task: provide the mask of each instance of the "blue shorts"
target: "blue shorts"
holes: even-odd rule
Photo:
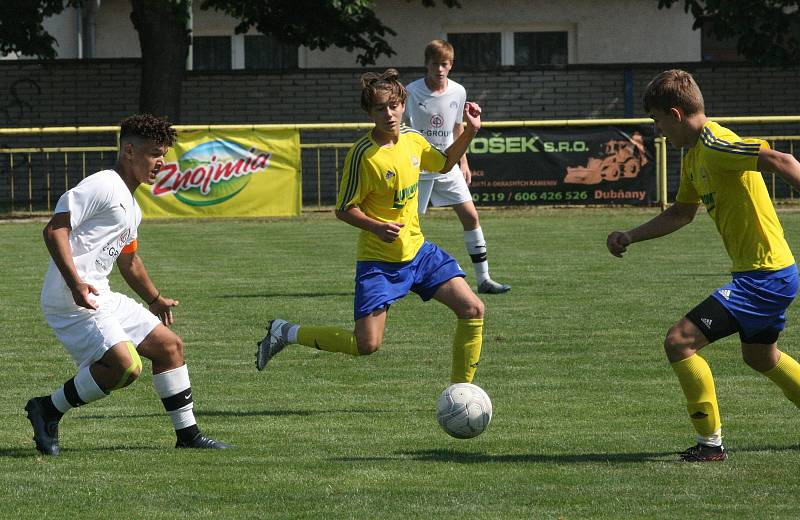
[[[356,265],[354,311],[354,319],[357,320],[391,304],[407,295],[409,291],[415,292],[425,301],[430,300],[441,285],[453,278],[466,276],[455,259],[449,254],[434,244],[426,241],[420,249],[414,259],[408,262],[358,261]]]
[[[734,273],[732,281],[716,290],[711,296],[720,302],[732,315],[738,323],[742,337],[751,337],[760,332],[768,330],[781,331],[785,326],[785,312],[797,294],[798,288],[798,270],[795,264],[777,271],[754,271]]]

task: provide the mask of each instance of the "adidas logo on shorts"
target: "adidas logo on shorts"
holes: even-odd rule
[[[707,318],[701,318],[701,322],[710,330],[711,329],[712,321],[711,319]]]

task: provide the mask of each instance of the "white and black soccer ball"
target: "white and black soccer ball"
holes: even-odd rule
[[[450,436],[461,439],[472,438],[482,433],[489,424],[492,417],[492,404],[490,398],[483,389],[476,385],[468,383],[456,383],[447,387],[440,395],[437,401],[437,419],[440,425]]]

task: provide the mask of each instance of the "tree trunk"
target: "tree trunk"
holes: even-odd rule
[[[172,123],[179,123],[182,85],[189,45],[189,32],[186,27],[189,11],[189,0],[131,0],[132,9],[131,19],[139,37],[142,59],[139,107],[139,113],[148,113],[158,116],[166,116]]]

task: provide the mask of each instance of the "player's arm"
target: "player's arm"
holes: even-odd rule
[[[91,285],[84,282],[80,277],[74,263],[69,238],[71,231],[70,212],[61,212],[53,215],[43,230],[43,239],[48,250],[72,295],[76,304],[87,309],[96,310],[95,302],[89,299],[89,294],[98,295],[98,291]]]
[[[467,184],[471,184],[471,169],[470,171],[466,152],[461,158],[459,164],[460,170],[461,170]],[[453,132],[454,140],[464,133],[464,126],[462,123],[458,123],[453,127]]]
[[[628,231],[614,231],[607,236],[607,246],[612,255],[620,257],[626,252],[628,246],[634,243],[660,237],[671,233],[690,223],[696,214],[699,204],[675,202],[669,208],[652,219],[639,226]]]
[[[400,231],[404,224],[393,222],[385,222],[379,221],[368,216],[357,206],[350,206],[343,210],[336,209],[335,213],[336,217],[344,222],[360,229],[368,231],[373,233],[383,241],[389,243],[393,242],[398,238]]]
[[[172,307],[177,306],[179,302],[162,295],[152,282],[145,268],[143,261],[135,251],[127,252],[123,251],[116,260],[121,274],[126,282],[142,299],[148,306],[150,312],[159,317],[164,324],[168,326],[173,323]]]
[[[455,164],[459,162],[465,154],[471,141],[475,136],[480,128],[481,124],[481,108],[477,103],[471,102],[466,102],[464,109],[464,118],[467,123],[466,128],[462,132],[448,148],[444,152],[447,157],[444,167],[439,171],[443,173],[449,172]]]
[[[774,172],[779,175],[782,179],[792,186],[795,190],[800,191],[800,163],[793,155],[776,151],[768,148],[761,148],[759,152],[757,165],[760,172]]]

